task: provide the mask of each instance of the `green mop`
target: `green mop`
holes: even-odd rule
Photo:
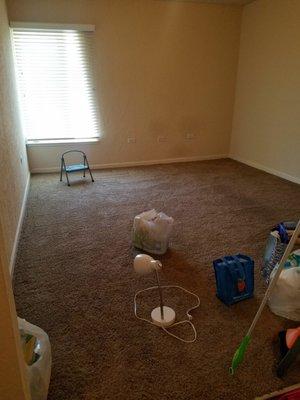
[[[277,269],[267,289],[264,297],[258,310],[248,331],[235,353],[233,357],[232,362],[230,369],[230,373],[233,375],[237,368],[243,361],[245,353],[250,342],[252,333],[260,317],[270,295],[278,279],[287,259],[292,251],[295,243],[300,233],[300,219],[287,246],[280,262],[278,266],[276,266]]]

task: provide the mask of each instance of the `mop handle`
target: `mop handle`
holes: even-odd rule
[[[269,297],[274,287],[277,282],[281,272],[284,267],[286,261],[289,256],[300,233],[300,220],[299,220],[295,230],[287,246],[279,264],[275,273],[265,293],[265,295],[257,312],[249,329],[247,333],[248,336],[251,336],[252,332],[254,329],[258,320],[260,317]]]

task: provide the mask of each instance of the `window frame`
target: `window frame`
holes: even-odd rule
[[[21,113],[20,94],[17,74],[16,61],[16,52],[14,44],[13,33],[14,28],[26,30],[40,29],[51,30],[75,30],[81,32],[95,32],[95,25],[89,24],[71,24],[49,23],[30,22],[10,21],[10,33],[14,56],[14,66],[17,86],[18,92],[18,107]],[[95,94],[95,106],[99,128],[98,136],[85,137],[81,138],[39,138],[35,139],[31,138],[27,138],[25,134],[25,130],[23,124],[23,117],[19,119],[21,119],[22,128],[27,147],[28,146],[40,146],[57,145],[71,143],[88,143],[90,144],[99,142],[101,139],[100,122],[97,98]],[[95,74],[93,70],[93,65],[89,65],[92,67],[91,75],[93,80],[94,86],[96,86]]]

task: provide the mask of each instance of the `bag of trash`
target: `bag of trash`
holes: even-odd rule
[[[280,316],[288,319],[296,321],[300,321],[300,267],[291,267],[283,270],[280,275],[278,280],[268,301],[271,311]],[[274,275],[277,268],[277,266],[273,271],[271,275],[271,280]]]
[[[46,400],[48,395],[48,390],[50,381],[51,369],[51,348],[49,338],[45,331],[38,327],[28,322],[24,319],[18,318],[18,323],[25,362],[30,391],[32,400]]]
[[[133,242],[134,246],[138,248],[154,254],[164,254],[167,250],[169,242],[169,239],[174,221],[173,218],[168,216],[162,212],[158,212],[154,209],[144,212],[138,215],[134,218],[133,231]]]

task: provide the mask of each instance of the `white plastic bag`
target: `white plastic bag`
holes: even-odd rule
[[[134,218],[133,231],[133,243],[136,248],[142,249],[150,253],[157,254],[163,254],[167,251],[169,240],[170,235],[174,221],[173,218],[168,216],[162,212],[158,213],[156,210],[152,209],[152,210],[144,212],[138,215]]]
[[[269,299],[269,306],[273,313],[285,318],[296,321],[300,321],[300,267],[292,267],[294,268],[289,268],[282,271],[277,282]],[[275,268],[271,275],[271,279],[272,278],[276,270]]]
[[[27,374],[31,395],[31,400],[46,400],[48,395],[48,390],[50,381],[51,369],[51,348],[49,338],[45,331],[38,327],[28,322],[24,319],[18,318],[18,324],[20,332],[27,334],[33,335],[36,339],[36,344],[34,350],[34,352],[38,355],[38,359],[31,365],[26,364],[26,368]]]

